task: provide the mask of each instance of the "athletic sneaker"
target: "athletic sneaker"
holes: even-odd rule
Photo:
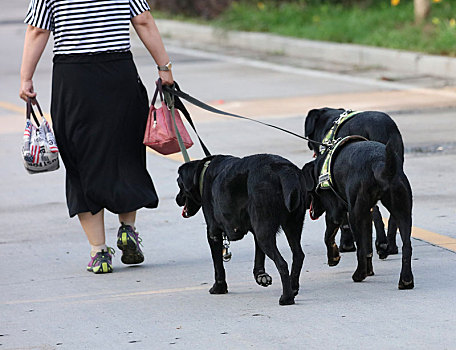
[[[95,254],[91,259],[87,267],[87,270],[96,274],[106,273],[110,273],[113,271],[112,264],[112,254],[114,254],[114,249],[110,247],[107,247],[107,250],[103,250]]]
[[[144,256],[140,247],[142,241],[135,229],[129,225],[122,223],[119,229],[117,239],[117,245],[119,249],[123,252],[121,260],[124,264],[138,264],[144,262]]]

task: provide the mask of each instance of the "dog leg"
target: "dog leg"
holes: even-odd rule
[[[267,287],[272,284],[272,277],[268,274],[265,271],[265,255],[264,253],[258,244],[255,234],[253,232],[255,243],[255,259],[253,272],[256,283],[260,285],[260,286]]]
[[[340,252],[352,252],[356,251],[356,247],[355,247],[353,235],[350,228],[348,223],[348,219],[344,219],[341,225],[340,229],[341,233],[339,249]]]
[[[291,279],[291,286],[294,297],[298,294],[299,290],[299,280],[305,256],[301,246],[301,238],[303,223],[304,213],[301,218],[297,219],[295,217],[291,218],[286,224],[282,225],[283,229],[292,252],[292,265],[290,277]]]
[[[398,226],[394,217],[390,216],[388,223],[388,229],[387,236],[388,246],[387,251],[389,255],[393,255],[398,254],[398,247],[396,243],[396,237]]]
[[[208,227],[207,233],[207,237],[211,252],[215,274],[215,283],[209,291],[210,294],[224,294],[228,293],[228,289],[226,281],[225,270],[223,264],[223,258],[222,253],[223,247],[222,232],[217,230],[216,232],[210,232]]]
[[[411,216],[406,218],[399,221],[399,228],[403,244],[402,249],[402,265],[399,283],[398,284],[398,288],[402,290],[407,289],[414,289],[414,280],[411,268],[412,250],[411,242],[410,238],[411,234]]]
[[[276,242],[276,232],[262,232],[256,229],[255,231],[257,235],[258,241],[260,247],[269,258],[274,261],[280,275],[282,283],[283,291],[281,296],[279,300],[279,305],[289,305],[294,304],[294,295],[292,291],[291,285],[291,281],[290,277],[287,263],[281,255],[277,247]]]
[[[382,216],[379,209],[376,204],[373,209],[373,220],[375,228],[376,234],[375,246],[380,259],[385,259],[388,255],[388,244],[383,221]]]
[[[372,231],[371,233],[367,235],[367,254],[366,258],[367,272],[367,276],[373,276],[374,274],[373,266],[372,262],[373,254],[372,235]],[[371,219],[372,221],[372,216]]]
[[[412,194],[410,185],[407,178],[404,176],[397,185],[391,188],[389,195],[382,198],[382,202],[390,212],[395,221],[398,225],[402,242],[402,265],[398,287],[400,289],[414,289],[414,280],[411,268],[412,251],[411,240],[410,241],[411,234],[412,218],[411,214],[412,210]]]
[[[367,256],[369,251],[367,246],[369,243],[368,235],[372,236],[372,218],[370,210],[365,209],[370,207],[368,204],[361,201],[357,200],[353,210],[350,211],[349,220],[355,239],[357,246],[357,256],[358,264],[357,268],[352,276],[353,281],[360,282],[366,278],[368,274],[368,269]],[[370,261],[372,261],[372,257],[370,257]],[[369,241],[372,242],[372,237]]]
[[[327,213],[326,218],[326,228],[324,241],[327,248],[328,265],[332,267],[338,265],[340,260],[340,256],[338,248],[335,242],[335,236],[340,226],[334,222],[331,217]]]

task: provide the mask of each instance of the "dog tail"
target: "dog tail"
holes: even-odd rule
[[[299,206],[303,203],[303,183],[302,176],[300,171],[295,171],[290,167],[283,167],[279,172],[279,177],[282,189],[285,205],[288,211],[292,212],[299,208]]]
[[[389,141],[386,145],[385,152],[385,161],[380,164],[374,168],[374,175],[377,181],[378,181],[384,185],[386,185],[390,183],[397,173],[399,166],[400,168],[399,161],[399,155],[396,155],[394,142]]]

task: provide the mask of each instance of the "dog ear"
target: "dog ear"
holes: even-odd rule
[[[181,180],[185,190],[190,192],[193,188],[195,184],[194,183],[195,174],[199,163],[201,161],[190,161],[192,162],[185,163],[179,167],[178,171],[179,177]]]
[[[310,192],[314,190],[316,186],[316,182],[314,173],[315,169],[315,161],[311,161],[311,162],[305,164],[303,168],[302,167],[302,172],[304,176],[306,189],[309,193]]]
[[[309,111],[307,116],[305,120],[305,125],[304,130],[306,138],[314,134],[315,128],[316,123],[320,116],[322,112],[322,109],[313,109]]]

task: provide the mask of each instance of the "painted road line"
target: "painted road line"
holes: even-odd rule
[[[25,107],[21,107],[15,104],[3,101],[0,101],[0,108],[13,112],[25,115],[26,111]],[[51,122],[51,118],[50,114],[45,113],[44,115],[45,119],[49,122]]]
[[[423,229],[418,227],[412,226],[411,233],[411,237],[418,240],[423,241],[432,245],[443,248],[452,252],[456,252],[456,239],[430,231]],[[383,217],[383,221],[385,225],[385,229],[387,230],[388,218]]]
[[[26,109],[24,107],[20,107],[14,104],[8,102],[0,101],[0,108],[6,109],[6,110],[22,114],[25,114]]]
[[[419,240],[424,241],[431,244],[451,251],[456,253],[456,239],[430,231],[416,227],[412,227],[412,237]]]
[[[116,293],[106,294],[106,292],[81,294],[59,296],[55,296],[47,298],[37,299],[23,299],[11,300],[0,303],[0,305],[10,305],[42,303],[53,303],[57,302],[72,303],[80,303],[97,302],[111,300],[122,300],[125,298],[131,298],[144,296],[165,294],[182,293],[196,291],[207,290],[212,284],[204,284],[204,285],[185,287],[170,288],[151,290],[140,291],[136,292]],[[250,279],[249,281],[230,283],[230,286],[239,287],[247,287],[251,285]]]
[[[184,159],[182,153],[176,153],[168,155],[164,155],[157,152],[153,150],[149,147],[146,147],[147,151],[148,152],[154,155],[162,157],[175,161],[175,162],[184,163]],[[192,158],[190,158],[190,160],[195,160]]]

